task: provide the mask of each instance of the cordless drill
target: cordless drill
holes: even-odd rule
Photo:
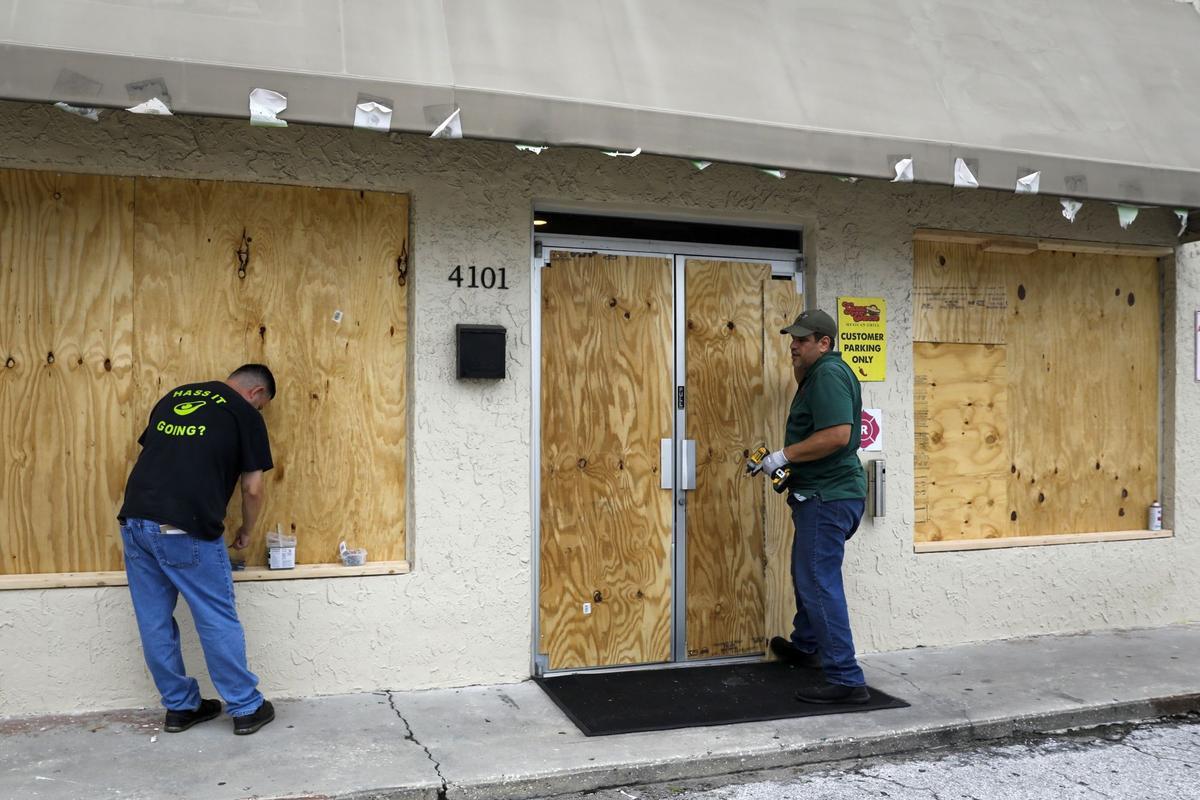
[[[769,477],[772,487],[776,493],[781,493],[787,491],[787,483],[791,474],[790,466],[785,466],[775,470]],[[748,473],[757,465],[761,464],[762,460],[771,452],[764,446],[760,446],[750,454],[747,466]]]

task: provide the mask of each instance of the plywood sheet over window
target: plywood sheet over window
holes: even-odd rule
[[[6,310],[0,323],[0,349],[13,365],[0,373],[0,417],[5,423],[4,495],[0,498],[0,575],[121,569],[114,519],[136,447],[134,442],[155,399],[178,383],[222,377],[241,362],[262,361],[276,372],[280,393],[265,412],[277,466],[268,476],[267,500],[257,537],[246,552],[249,565],[264,563],[264,528],[278,523],[297,534],[299,563],[333,562],[342,537],[367,548],[372,562],[405,558],[405,499],[408,205],[406,196],[270,185],[0,172],[0,298]],[[30,429],[8,424],[29,415],[29,409],[47,409]],[[236,525],[239,506],[235,492],[230,521]]]
[[[924,542],[1125,531],[1145,528],[1145,509],[1156,496],[1158,481],[1160,323],[1159,274],[1156,260],[1149,256],[1038,250],[1026,253],[985,253],[974,243],[915,242],[916,317],[914,327],[915,496],[916,542]]]
[[[0,575],[120,568],[120,545],[114,519],[136,437],[134,418],[140,411],[134,386],[132,342],[133,179],[0,170],[0,365]]]

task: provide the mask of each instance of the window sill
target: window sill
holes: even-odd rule
[[[1055,545],[1174,538],[1173,530],[1150,531],[1146,530],[1130,530],[1126,531],[1102,532],[980,539],[969,539],[922,542],[915,542],[913,549],[915,553],[928,553]]]
[[[334,563],[324,564],[299,565],[293,569],[281,570],[272,570],[265,567],[248,567],[243,570],[233,572],[234,582],[246,582],[409,574],[411,570],[409,562],[405,561],[372,562],[353,568]],[[106,571],[102,572],[58,573],[27,575],[10,575],[0,576],[0,590],[120,586],[128,585],[125,571]]]

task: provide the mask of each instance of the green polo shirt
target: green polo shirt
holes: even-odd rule
[[[807,495],[819,494],[823,500],[864,499],[867,493],[866,474],[857,452],[860,445],[862,404],[860,382],[838,352],[832,351],[823,356],[808,370],[793,399],[786,424],[785,446],[804,440],[816,431],[844,424],[851,425],[850,441],[843,447],[820,460],[792,464],[788,489]]]

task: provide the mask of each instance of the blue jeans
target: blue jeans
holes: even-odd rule
[[[802,651],[819,653],[824,674],[830,683],[851,686],[865,686],[865,677],[856,660],[843,583],[842,570],[845,544],[857,530],[866,505],[863,499],[822,501],[818,495],[801,502],[789,494],[789,499],[795,531],[792,550],[792,575],[797,608],[790,640]]]
[[[201,703],[197,681],[186,674],[180,647],[179,629],[174,616],[178,595],[182,594],[192,614],[212,682],[224,700],[230,716],[253,714],[264,701],[257,689],[258,677],[249,671],[246,658],[244,633],[237,615],[229,559],[223,539],[207,541],[185,533],[162,533],[158,523],[132,517],[121,525],[126,572],[146,662],[167,710],[193,710]]]

